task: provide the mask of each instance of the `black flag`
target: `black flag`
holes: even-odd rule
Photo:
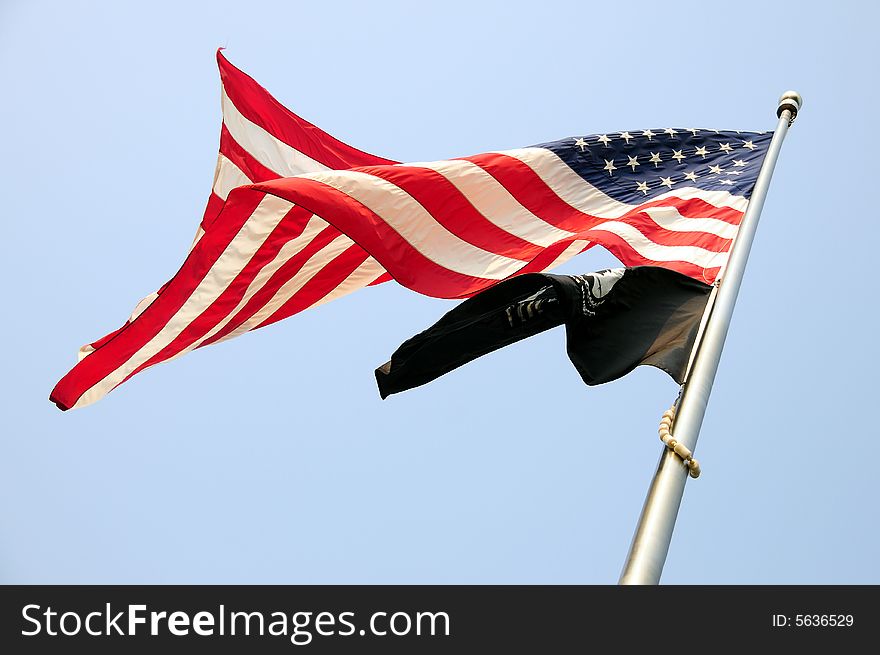
[[[566,326],[568,356],[587,385],[596,385],[622,377],[642,363],[661,368],[681,384],[711,287],[677,272],[657,267],[643,266],[605,270],[583,275],[524,274],[502,282],[464,301],[445,315],[433,326],[403,343],[393,354],[390,361],[375,370],[381,398],[427,383],[448,372],[487,353],[562,324]]]

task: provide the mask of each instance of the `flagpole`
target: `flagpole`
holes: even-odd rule
[[[714,303],[710,309],[689,375],[683,386],[673,426],[674,439],[694,452],[750,250],[775,165],[786,133],[802,105],[802,97],[792,90],[782,94],[777,110],[779,120],[757,179],[755,186],[726,265],[721,275]],[[668,552],[689,469],[676,452],[664,447],[657,469],[647,495],[620,579],[619,584],[658,584]]]

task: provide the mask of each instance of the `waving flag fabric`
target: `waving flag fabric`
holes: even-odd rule
[[[231,64],[218,49],[217,60],[220,73],[222,120],[219,151],[211,193],[193,245],[202,237],[204,224],[216,218],[231,190],[239,186],[305,173],[368,165],[397,163],[392,160],[365,153],[338,140],[287,109],[254,80]],[[329,297],[338,297],[363,286],[380,283],[391,279],[373,259],[368,257],[352,275],[345,279],[342,287],[328,291]],[[123,328],[133,320],[159,295],[157,291],[139,302]],[[83,346],[79,353],[80,360],[117,334],[118,330],[96,342]],[[335,228],[325,223],[317,234],[342,236]],[[331,256],[326,262],[332,272],[335,260]]]
[[[481,356],[564,323],[569,358],[587,385],[594,385],[618,379],[641,364],[656,366],[681,384],[712,287],[677,272],[658,267],[643,266],[623,269],[610,269],[582,275],[525,274],[503,281],[466,300],[445,315],[434,325],[404,342],[394,353],[389,361],[374,371],[381,398],[425,384]]]
[[[548,270],[599,243],[625,264],[662,266],[710,284],[724,264],[770,140],[771,134],[671,128],[575,137],[522,149],[494,152],[454,160],[398,164],[352,149],[284,109],[252,80],[235,69],[220,55],[224,121],[214,192],[193,247],[179,272],[153,297],[141,303],[124,328],[81,350],[82,360],[57,385],[50,397],[62,410],[91,404],[140,370],[209,344],[245,333],[390,276],[416,292],[443,298],[465,298],[515,274]]]
[[[209,221],[216,217],[231,190],[242,185],[306,173],[371,165],[393,164],[397,162],[360,151],[340,141],[288,110],[251,78],[235,67],[218,50],[217,59],[221,77],[221,103],[223,118],[220,141],[220,148],[213,187],[203,220]]]

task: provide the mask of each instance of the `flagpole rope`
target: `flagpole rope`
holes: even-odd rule
[[[688,468],[690,477],[695,478],[699,478],[701,471],[699,462],[693,458],[692,453],[688,448],[674,438],[671,432],[675,417],[676,410],[676,406],[674,405],[663,413],[658,430],[660,439],[666,447],[676,453],[684,462]]]

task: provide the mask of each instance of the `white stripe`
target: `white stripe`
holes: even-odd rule
[[[606,221],[585,232],[586,235],[591,235],[595,232],[609,232],[615,234],[624,240],[639,254],[647,259],[659,262],[684,261],[706,268],[721,266],[727,259],[728,253],[717,253],[695,246],[672,246],[658,244],[650,240],[634,227],[626,223],[615,221]]]
[[[367,286],[383,275],[386,271],[375,259],[369,257],[356,269],[332,291],[312,305],[311,307],[316,307],[346,295],[359,289]]]
[[[223,88],[221,97],[223,121],[234,140],[263,165],[282,177],[292,176],[304,173],[329,170],[329,168],[280,140],[258,125],[249,120],[240,113]]]
[[[204,229],[202,227],[201,222],[197,229],[196,233],[189,249],[191,251],[193,250],[200,240],[205,233]]]
[[[460,191],[474,207],[481,214],[489,221],[508,233],[538,246],[546,247],[570,236],[574,233],[557,228],[534,214],[523,206],[510,192],[485,170],[476,164],[465,160],[452,160],[448,161],[408,163],[401,166],[431,169],[442,175]]]
[[[120,383],[133,371],[167,345],[217,298],[242,269],[294,204],[272,195],[266,195],[194,291],[176,313],[157,334],[124,363],[84,393],[76,403],[74,407],[83,407],[99,399]]]
[[[132,322],[150,306],[155,299],[159,296],[158,292],[154,292],[141,300],[136,306],[130,315],[128,321]]]
[[[643,209],[642,212],[649,215],[659,226],[667,230],[677,232],[703,232],[712,234],[725,239],[734,239],[739,227],[724,221],[712,218],[691,218],[682,216],[676,207],[664,207],[656,206]]]
[[[192,251],[196,246],[202,237],[204,236],[205,232],[200,223],[197,229],[196,233],[190,246],[188,251]]]
[[[311,256],[293,278],[283,284],[269,302],[240,326],[216,342],[217,343],[236,337],[255,328],[268,319],[310,280],[327,266],[328,262],[353,245],[352,241],[347,237],[341,234],[339,236]]]
[[[214,193],[225,201],[230,191],[236,187],[252,183],[253,181],[233,162],[220,153],[218,159],[213,189]]]
[[[312,174],[303,176],[326,184],[350,196],[378,215],[396,232],[418,252],[438,265],[461,274],[480,278],[501,280],[521,269],[525,262],[487,251],[463,240],[436,221],[430,213],[404,190],[390,182],[359,171],[348,170]]]
[[[588,246],[590,242],[586,240],[582,240],[578,239],[573,241],[559,254],[555,260],[541,270],[550,270],[570,260],[570,259],[584,251]]]
[[[159,296],[158,292],[154,292],[149,295],[138,302],[127,320],[127,324],[132,322]],[[77,354],[77,362],[81,361],[96,350],[91,344],[86,344],[80,348]]]
[[[517,159],[528,166],[565,202],[580,211],[605,218],[619,218],[637,206],[615,200],[582,178],[552,151],[544,148],[525,148],[496,152]],[[672,197],[685,199],[698,198],[718,207],[726,207],[744,212],[749,200],[741,196],[735,196],[725,191],[709,191],[691,187],[683,187],[654,197],[650,200],[661,200]]]

